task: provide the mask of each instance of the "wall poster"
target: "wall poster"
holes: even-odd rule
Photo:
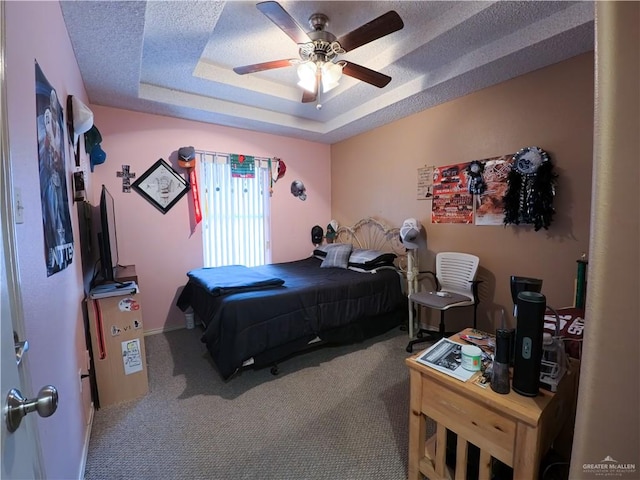
[[[431,223],[448,223],[473,224],[474,220],[473,200],[473,196],[468,189],[468,181],[466,169],[470,162],[434,167],[433,174],[433,194]]]
[[[434,166],[427,166],[418,168],[417,175],[417,200],[427,200],[433,198],[433,190],[434,170]]]
[[[66,177],[65,152],[63,113],[55,89],[51,86],[37,63],[35,67],[36,79],[36,112],[40,186],[42,209],[47,277],[62,270],[72,263],[74,252],[73,235],[70,216]]]
[[[512,154],[481,160],[485,165],[483,177],[487,187],[484,193],[480,195],[476,195],[476,212],[475,221],[476,225],[503,225],[504,219],[504,211],[503,198],[508,188],[507,179],[508,174],[511,169],[513,154]]]

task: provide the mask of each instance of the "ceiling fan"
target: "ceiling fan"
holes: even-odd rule
[[[327,16],[321,13],[313,13],[308,20],[313,31],[306,32],[277,1],[264,1],[255,6],[298,45],[300,58],[284,59],[237,67],[233,69],[239,75],[297,65],[300,86],[304,88],[302,99],[303,103],[315,102],[319,99],[321,92],[326,92],[338,85],[342,73],[380,88],[384,87],[391,81],[391,77],[363,66],[344,60],[335,61],[336,57],[403,28],[404,24],[397,12],[390,11],[338,38],[333,34],[325,29],[329,20]],[[318,100],[316,108],[320,109],[322,105]]]

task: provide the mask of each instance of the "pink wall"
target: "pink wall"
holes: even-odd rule
[[[122,179],[115,174],[126,164],[138,177],[160,158],[166,159],[178,172],[185,173],[177,164],[177,148],[193,145],[197,150],[202,150],[281,158],[287,165],[286,176],[277,182],[271,199],[273,263],[304,258],[311,253],[310,229],[316,224],[325,226],[331,219],[331,197],[330,146],[196,122],[91,105],[95,123],[103,137],[103,148],[107,154],[106,163],[95,167],[94,173],[89,175],[93,184],[93,204],[98,205],[101,184],[105,185],[114,198],[116,212],[120,265],[135,264],[141,291],[144,329],[147,333],[184,326],[184,315],[175,305],[176,298],[187,279],[185,272],[202,266],[202,233],[199,225],[192,233],[192,208],[190,195],[184,196],[165,216],[134,190],[129,193],[122,193]],[[290,182],[295,179],[302,179],[307,189],[308,200],[302,201],[290,194]]]
[[[55,88],[64,109],[68,93],[88,102],[58,2],[6,2],[6,85],[7,89],[10,151],[14,188],[21,191],[24,207],[24,223],[16,225],[17,252],[24,311],[24,327],[30,346],[28,356],[33,388],[23,393],[28,397],[33,397],[44,384],[57,386],[60,400],[57,412],[49,418],[36,417],[47,478],[67,479],[80,477],[87,431],[86,417],[88,381],[84,379],[82,392],[78,372],[80,368],[86,373],[84,355],[85,345],[82,310],[84,294],[79,250],[78,222],[74,203],[69,202],[75,246],[75,255],[72,265],[47,278],[44,251],[43,227],[39,183],[35,99],[35,59],[39,64],[50,84]],[[66,167],[69,177],[74,169],[72,157],[67,150]],[[68,179],[67,195],[72,198],[71,184]]]

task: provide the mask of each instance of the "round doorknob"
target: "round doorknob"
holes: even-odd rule
[[[29,400],[24,397],[18,389],[12,389],[7,396],[6,405],[7,405],[6,418],[7,427],[10,433],[16,431],[20,425],[22,418],[31,412],[36,411],[42,417],[48,417],[55,413],[58,403],[58,391],[53,385],[46,385],[40,389],[37,398]]]

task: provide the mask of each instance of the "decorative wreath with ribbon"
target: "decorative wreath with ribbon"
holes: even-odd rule
[[[508,187],[503,200],[505,214],[504,219],[504,224],[533,224],[535,231],[548,228],[552,222],[555,211],[553,204],[557,175],[554,171],[552,162],[547,152],[536,146],[523,148],[514,155],[512,166],[507,178]]]
[[[487,186],[484,180],[483,175],[485,168],[485,164],[477,160],[473,160],[466,168],[466,172],[469,177],[468,187],[469,193],[479,195],[486,191]]]

